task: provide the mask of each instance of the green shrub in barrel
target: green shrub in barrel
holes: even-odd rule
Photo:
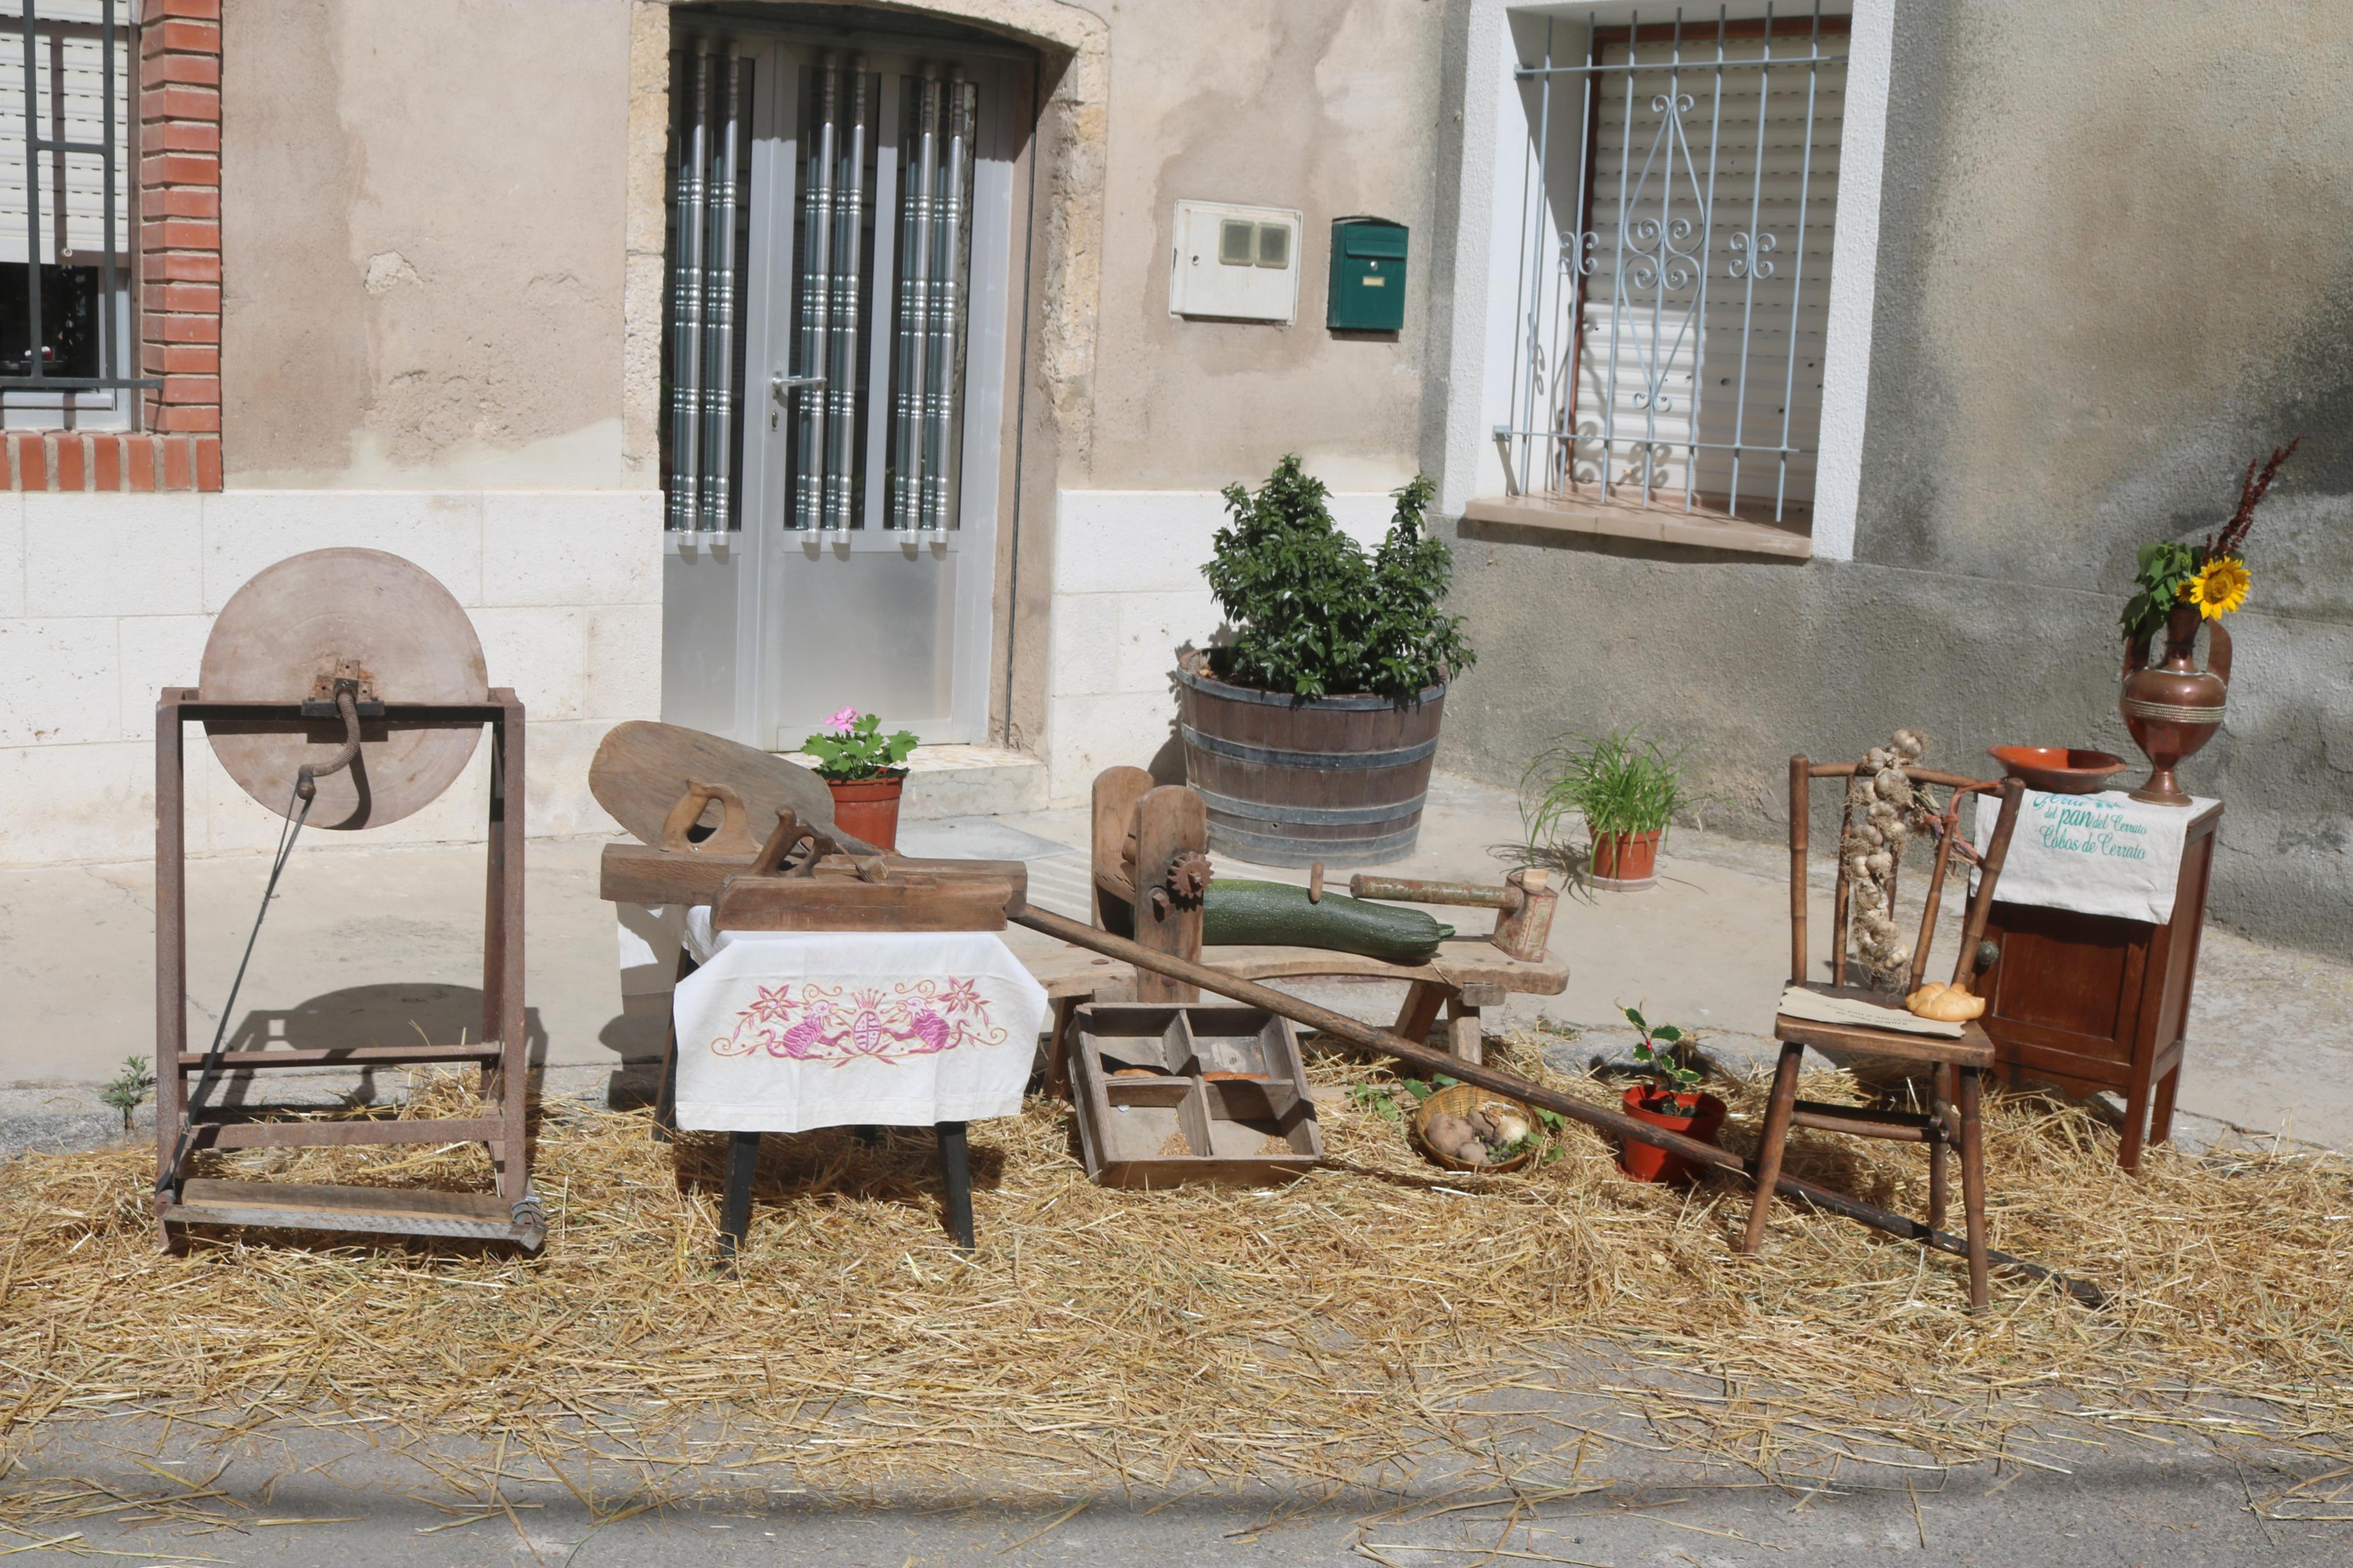
[[[1421,475],[1398,490],[1390,530],[1369,554],[1332,521],[1328,489],[1287,455],[1254,493],[1237,484],[1223,491],[1230,521],[1218,531],[1206,575],[1232,634],[1224,643],[1180,659],[1180,729],[1190,784],[1205,797],[1211,847],[1238,858],[1265,865],[1358,867],[1398,859],[1413,850],[1449,681],[1473,662],[1460,617],[1443,608],[1452,568],[1449,549],[1423,531],[1434,485]]]

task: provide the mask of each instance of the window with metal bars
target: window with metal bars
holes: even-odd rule
[[[1550,47],[1518,70],[1531,124],[1517,297],[1512,423],[1496,431],[1514,491],[1685,510],[1802,527],[1810,516],[1820,418],[1849,21],[1817,10],[1735,22],[1723,16],[1590,29],[1580,59],[1562,60]]]
[[[135,31],[118,12],[118,0],[17,0],[0,7],[0,398],[14,423],[87,423],[93,415],[128,420],[130,388],[148,384],[132,376],[132,237],[136,227],[132,100]]]

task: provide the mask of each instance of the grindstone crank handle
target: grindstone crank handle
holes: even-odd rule
[[[350,766],[358,757],[361,737],[356,701],[357,682],[348,679],[337,679],[334,688],[334,700],[344,727],[344,741],[335,754],[324,763],[302,764],[298,770],[296,791],[298,797],[306,802],[316,798],[316,779],[338,773]]]

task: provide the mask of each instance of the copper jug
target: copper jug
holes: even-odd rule
[[[2148,637],[2128,639],[2119,709],[2133,740],[2154,764],[2148,779],[2129,798],[2166,805],[2189,806],[2192,799],[2178,784],[2174,768],[2206,744],[2223,719],[2232,659],[2232,639],[2219,619],[2210,623],[2208,668],[2201,671],[2192,662],[2193,647],[2202,619],[2196,605],[2178,605],[2169,610],[2164,626],[2165,657],[2154,666],[2148,663]]]

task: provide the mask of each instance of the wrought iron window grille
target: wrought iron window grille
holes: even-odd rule
[[[1767,510],[1778,524],[1810,514],[1836,174],[1835,143],[1848,17],[1812,8],[1734,23],[1723,6],[1695,24],[1678,6],[1670,22],[1594,27],[1582,64],[1556,60],[1556,24],[1546,24],[1543,60],[1514,68],[1531,109],[1523,190],[1509,421],[1493,427],[1509,492],[1739,514]],[[1574,195],[1564,174],[1564,153],[1576,155]]]
[[[126,155],[118,142],[115,97],[117,44],[132,34],[116,21],[116,0],[83,0],[81,10],[96,4],[99,21],[39,16],[37,0],[18,0],[16,18],[22,71],[23,132],[15,153],[24,175],[26,219],[26,329],[23,374],[0,374],[0,392],[39,391],[63,393],[161,387],[160,379],[121,374],[122,346],[115,320],[121,279],[129,275],[129,257],[117,250],[119,174]],[[55,228],[54,252],[60,259],[74,255],[64,159],[74,156],[97,158],[100,164],[99,293],[93,315],[98,375],[52,375],[47,368],[52,350],[45,340],[44,255],[42,183],[44,153],[56,196],[49,217]],[[99,139],[92,142],[65,136],[63,41],[69,37],[97,38],[100,46]],[[48,56],[47,100],[45,107],[39,66],[44,51]],[[11,345],[0,344],[0,364],[5,363]],[[42,119],[47,118],[54,133],[41,134]],[[0,142],[0,163],[10,150]]]

